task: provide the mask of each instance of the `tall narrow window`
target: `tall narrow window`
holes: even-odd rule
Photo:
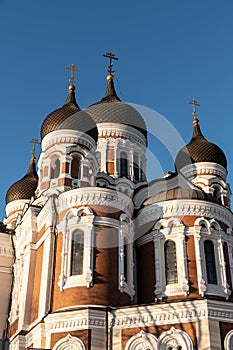
[[[53,157],[51,161],[50,172],[50,178],[53,179],[58,178],[58,177],[60,173],[60,161],[58,157],[56,156],[54,157]]]
[[[114,173],[114,150],[115,149],[111,148],[107,150],[107,165],[106,163],[107,172],[109,175],[113,175]]]
[[[98,171],[101,171],[101,154],[98,150],[96,153],[96,156],[98,164]]]
[[[209,284],[213,284],[217,285],[217,277],[216,268],[215,255],[213,242],[209,240],[205,240],[204,244],[205,260],[206,265],[207,281]]]
[[[139,179],[140,173],[139,164],[139,160],[138,156],[134,154],[133,159],[133,168],[134,174],[134,178],[137,182]]]
[[[165,272],[166,284],[171,284],[178,283],[177,265],[176,250],[176,245],[174,241],[168,240],[167,242],[166,240],[164,247],[165,267]]]
[[[71,177],[75,179],[78,179],[79,177],[79,173],[81,157],[78,155],[73,155],[71,165]]]
[[[120,157],[120,173],[123,178],[123,176],[127,177],[128,175],[128,160],[127,153],[125,152],[121,152]]]
[[[83,273],[83,267],[84,247],[84,232],[80,230],[78,230],[74,232],[72,236],[71,255],[71,276],[78,275],[82,275]]]

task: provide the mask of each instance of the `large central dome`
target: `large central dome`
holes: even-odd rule
[[[109,75],[107,78],[108,84],[106,92],[103,98],[98,102],[92,105],[85,110],[94,120],[97,124],[102,123],[116,123],[128,125],[138,130],[147,138],[147,131],[145,122],[143,118],[139,112],[134,108],[130,105],[121,101],[117,95],[114,86],[113,80],[113,76]]]

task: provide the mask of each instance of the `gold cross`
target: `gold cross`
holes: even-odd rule
[[[74,64],[72,64],[66,67],[66,68],[71,71],[71,79],[70,77],[69,82],[72,84],[70,85],[74,85],[74,81],[75,81],[74,77],[74,73],[76,72],[80,72]]]
[[[36,150],[36,146],[37,144],[40,145],[40,142],[34,137],[35,138],[31,138],[33,139],[28,141],[31,143],[33,143],[32,157],[35,157]]]
[[[107,70],[110,75],[114,75],[112,74],[116,72],[112,70],[113,65],[112,60],[118,60],[118,58],[114,56],[116,55],[111,52],[106,52],[106,54],[103,54],[104,57],[109,58],[109,65],[107,69]]]
[[[197,116],[196,107],[201,105],[194,99],[191,100],[187,103],[194,105],[193,106],[193,111],[192,115],[194,116],[194,119],[197,119]]]

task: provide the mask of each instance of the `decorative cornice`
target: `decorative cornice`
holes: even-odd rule
[[[134,128],[131,127],[126,125],[115,123],[99,123],[101,124],[96,124],[98,125],[98,129],[99,139],[102,138],[112,138],[110,137],[118,138],[122,138],[127,139],[135,143],[135,142],[146,147],[146,140],[141,133]],[[100,143],[103,140],[99,140]]]
[[[109,321],[111,326],[118,329],[151,326],[167,324],[173,324],[191,322],[195,322],[202,319],[212,319],[225,322],[228,322],[233,319],[233,303],[227,303],[203,300],[187,301],[178,303],[162,304],[158,304],[128,308],[117,309],[116,312],[112,312],[112,316]]]
[[[108,208],[114,209],[125,212],[128,216],[132,216],[134,208],[132,201],[129,197],[122,193],[109,189],[94,187],[79,188],[64,192],[64,193],[60,194],[59,199],[59,210],[60,212],[67,209],[71,207],[85,205],[90,206],[88,205],[104,206]]]
[[[22,211],[26,203],[30,203],[30,200],[24,199],[26,200],[16,200],[11,202],[6,205],[6,212],[7,218],[10,214],[11,215],[16,212]]]
[[[189,200],[181,199],[179,200],[171,200],[160,202],[150,205],[149,205],[141,210],[137,218],[138,227],[151,223],[155,222],[159,218],[182,216],[196,216],[212,218],[216,220],[225,223],[229,227],[233,227],[233,215],[230,210],[217,204],[211,203],[206,201],[196,200]]]
[[[104,328],[106,325],[106,317],[105,310],[93,310],[88,308],[84,310],[70,311],[59,312],[58,314],[52,314],[45,318],[46,332],[61,331],[70,331],[80,329],[85,329],[90,328],[95,329]]]
[[[56,144],[62,143],[69,144],[79,144],[90,150],[96,148],[96,144],[94,140],[88,135],[75,130],[68,130],[60,129],[62,130],[57,130],[52,132],[48,134],[43,138],[41,146],[43,152],[45,151]]]
[[[218,164],[209,162],[198,162],[200,163],[191,164],[184,167],[181,171],[184,176],[188,178],[192,178],[193,176],[200,175],[211,175],[218,176],[225,180],[226,180],[227,173],[226,169],[222,166]]]
[[[7,247],[1,246],[0,249],[0,257],[2,257],[13,258],[14,254],[13,248],[11,247]]]

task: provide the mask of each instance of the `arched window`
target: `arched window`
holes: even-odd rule
[[[59,156],[55,156],[51,159],[50,172],[50,178],[53,179],[58,178],[58,177],[60,173],[60,161],[58,157]]]
[[[169,240],[165,242],[164,248],[165,268],[165,273],[166,285],[169,284],[179,283],[178,282],[177,266],[176,249],[176,245],[174,241]]]
[[[207,281],[209,284],[213,284],[217,285],[217,277],[216,268],[215,255],[213,242],[209,240],[205,240],[204,244],[205,260],[206,267]]]
[[[128,175],[128,160],[127,153],[125,152],[121,152],[120,157],[120,173],[123,178],[123,176],[127,177]]]
[[[84,232],[80,230],[76,230],[72,235],[71,254],[71,276],[78,275],[82,275],[83,273],[83,267],[84,247]]]
[[[72,178],[77,179],[79,178],[79,172],[81,159],[80,155],[76,155],[78,154],[72,156],[71,169],[71,176]]]

